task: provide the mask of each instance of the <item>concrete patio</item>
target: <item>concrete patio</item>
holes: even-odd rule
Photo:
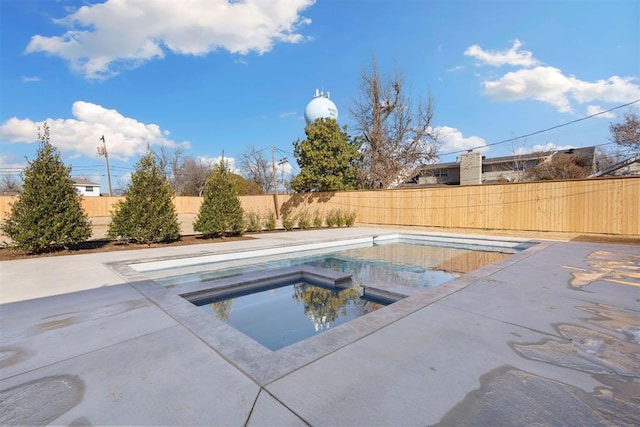
[[[442,285],[419,293],[315,338],[273,353],[226,330],[203,331],[201,319],[192,318],[177,294],[150,281],[144,274],[125,271],[128,262],[214,254],[387,234],[399,230],[360,227],[352,228],[264,234],[245,241],[0,262],[0,425],[166,425],[267,426],[308,425],[316,426],[535,425],[640,425],[640,246],[543,240],[531,248]]]

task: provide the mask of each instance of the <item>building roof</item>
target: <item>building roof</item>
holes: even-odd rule
[[[100,186],[100,184],[93,182],[85,178],[72,178],[72,181],[77,185]]]
[[[535,152],[516,155],[487,158],[483,157],[482,161],[483,165],[492,164],[498,164],[507,162],[535,160],[549,156],[553,154],[561,154],[570,155],[583,158],[593,158],[595,151],[595,146],[589,147],[575,148],[542,152]],[[460,168],[460,162],[446,162],[444,163],[438,163],[423,165],[421,169],[431,170],[453,168]]]

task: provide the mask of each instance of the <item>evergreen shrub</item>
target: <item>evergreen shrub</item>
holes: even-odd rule
[[[298,224],[299,228],[305,230],[311,228],[312,221],[311,219],[311,215],[308,209],[303,209],[297,214]]]
[[[294,214],[290,213],[283,213],[282,219],[282,223],[283,227],[286,231],[291,231],[295,226],[296,219]]]
[[[243,235],[245,228],[243,210],[232,180],[230,169],[227,161],[223,159],[216,166],[207,181],[204,193],[204,199],[193,225],[194,230],[202,233],[205,238],[229,235]]]
[[[149,150],[137,163],[129,185],[125,192],[125,199],[117,202],[112,213],[112,219],[107,231],[108,237],[127,243],[137,243],[150,244],[160,242],[177,240],[180,236],[180,227],[176,210],[173,201],[174,192],[164,174],[156,162],[155,154]]]
[[[262,220],[259,212],[249,211],[245,213],[245,218],[246,230],[249,232],[258,232],[262,230]]]
[[[321,228],[323,225],[324,220],[322,212],[318,209],[314,209],[312,217],[312,221],[313,227],[317,228]]]
[[[13,204],[7,218],[0,228],[11,240],[9,246],[33,253],[39,253],[69,248],[88,239],[92,233],[91,224],[81,205],[81,198],[70,176],[71,168],[64,165],[57,150],[49,141],[49,128],[45,122],[42,135],[39,128],[37,137],[39,144],[35,159],[25,168],[23,191]]]
[[[271,210],[270,210],[265,214],[264,223],[265,227],[268,231],[272,231],[275,230],[277,223],[275,212]]]

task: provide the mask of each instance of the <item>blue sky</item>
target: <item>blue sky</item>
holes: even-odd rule
[[[132,0],[104,1],[0,0],[0,173],[18,172],[35,155],[37,127],[47,120],[51,130],[51,142],[59,148],[66,163],[73,166],[73,174],[98,181],[107,189],[104,159],[95,154],[101,135],[106,136],[114,187],[125,182],[146,146],[182,148],[185,155],[210,159],[224,155],[235,162],[251,145],[271,157],[270,147],[275,146],[277,159],[287,157],[296,171],[292,141],[304,137],[304,109],[317,88],[329,92],[339,111],[338,122],[356,134],[349,108],[358,93],[360,75],[375,53],[381,72],[402,71],[409,93],[415,100],[431,91],[437,109],[433,125],[441,131],[441,161],[454,161],[458,151],[494,143],[566,123],[640,99],[640,3],[636,1],[425,1],[251,0],[228,2],[224,0]],[[487,157],[509,155],[519,150],[608,144],[609,124],[627,111],[639,111],[640,102],[550,131],[481,149]]]

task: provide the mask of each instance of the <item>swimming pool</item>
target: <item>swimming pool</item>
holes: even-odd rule
[[[111,266],[134,287],[178,322],[260,384],[265,384],[306,364],[339,349],[464,288],[470,284],[536,252],[538,243],[507,238],[461,237],[421,233],[380,233],[375,235],[362,234],[341,240],[306,239],[299,243],[261,245],[260,240],[252,247],[245,242],[233,251],[226,245],[211,246],[198,253],[140,261],[134,260]],[[264,291],[287,281],[292,284],[305,283],[310,280],[325,287],[354,288],[361,297],[384,300],[392,303],[328,328],[323,328],[321,333],[274,350],[198,306],[203,300],[245,292]],[[302,321],[313,326],[313,321],[308,317]],[[283,240],[290,238],[296,234],[285,234]]]
[[[374,311],[385,305],[407,297],[420,290],[433,288],[480,267],[499,261],[522,249],[514,246],[474,245],[468,242],[427,240],[411,236],[400,236],[393,238],[381,238],[358,242],[334,242],[334,246],[254,257],[242,256],[238,259],[219,260],[215,262],[195,263],[187,260],[182,267],[156,269],[154,281],[165,287],[173,289],[204,311],[247,335],[271,350],[277,350]],[[309,280],[309,269],[315,269],[315,279],[337,273],[348,279],[348,283],[338,286],[333,283],[315,283]],[[307,272],[306,280],[281,274],[285,270],[289,272]]]

